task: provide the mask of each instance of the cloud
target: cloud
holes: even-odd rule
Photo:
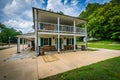
[[[33,21],[32,12],[32,7],[37,7],[37,8],[49,10],[50,9],[55,12],[57,12],[62,11],[64,14],[77,17],[80,13],[81,12],[84,10],[88,3],[92,3],[96,2],[101,3],[109,2],[111,0],[101,0],[103,1],[99,0],[0,0],[1,5],[0,6],[0,22],[1,22],[8,26],[12,27],[16,29],[21,30],[24,32],[22,33],[29,32],[27,31],[32,30]]]
[[[8,26],[16,28],[15,29],[24,31],[25,34],[27,32],[25,31],[32,30],[32,25],[34,24],[30,21],[20,21],[11,19],[7,21],[5,21],[2,23]]]
[[[64,5],[67,4],[68,0],[64,0]]]
[[[52,11],[59,12],[59,11],[62,11],[63,13],[67,15],[70,15],[70,16],[78,16],[79,15],[79,12],[78,9],[80,10],[80,8],[77,7],[76,5],[78,4],[78,0],[73,0],[73,1],[71,1],[71,3],[67,5],[66,3],[68,3],[68,1],[67,0],[64,0],[64,2],[62,3],[61,0],[48,0],[48,4],[46,8],[48,10],[51,9]],[[66,4],[66,5],[65,4]]]
[[[72,5],[76,6],[78,4],[78,0],[73,0],[71,1]]]
[[[8,17],[12,18],[10,17],[14,18],[12,17],[23,16],[20,14],[25,13],[23,12],[27,10],[27,9],[31,10],[32,5],[31,0],[23,0],[25,1],[21,0],[14,0],[10,3],[7,3],[5,7],[4,6],[3,11],[7,16]]]
[[[22,30],[23,33],[27,32],[28,30],[32,29],[33,22],[32,19],[32,4],[33,6],[32,0],[14,0],[6,4],[2,10],[3,12],[3,13],[7,16],[3,17],[7,19],[1,23],[3,23],[8,26],[11,27],[16,28],[14,29]]]
[[[63,10],[64,8],[63,3],[62,5],[61,0],[48,0],[47,10],[52,9],[54,11]]]
[[[101,0],[103,1],[99,0],[86,0],[86,3],[98,3],[103,4],[109,2],[111,0]]]
[[[0,20],[3,23],[8,26],[12,27],[16,29],[22,30],[23,32],[24,33],[30,30],[31,28],[32,30],[33,20],[32,7],[43,8],[44,8],[43,3],[44,5],[46,0],[12,0],[9,2],[8,0],[7,2],[2,9],[2,13],[4,13],[4,15],[0,16],[1,17],[4,19]],[[2,21],[3,20],[5,21]],[[30,29],[27,29],[28,28]]]
[[[30,19],[34,18],[33,17],[32,14],[32,10],[27,10],[23,12],[22,15],[28,17]]]

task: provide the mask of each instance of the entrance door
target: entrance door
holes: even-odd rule
[[[60,48],[61,51],[62,47],[62,38],[60,38],[60,44],[59,42]],[[58,37],[56,40],[57,50],[58,48]]]
[[[35,45],[34,41],[31,41],[32,48],[33,47],[35,47]]]

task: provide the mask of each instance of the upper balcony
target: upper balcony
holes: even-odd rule
[[[67,15],[62,15],[58,13],[53,12],[39,9],[37,8],[33,8],[33,15],[34,27],[38,27],[38,30],[37,28],[34,30],[38,31],[37,30],[40,32],[38,33],[44,34],[46,33],[47,34],[51,33],[52,34],[60,33],[60,35],[72,35],[76,34],[76,36],[86,36],[87,34],[87,30],[86,32],[85,28],[77,27],[76,26],[74,31],[74,25],[77,26],[75,25],[87,24],[87,21],[79,18]],[[59,24],[59,28],[58,30],[58,26]],[[87,29],[87,26],[86,27]]]
[[[58,25],[57,24],[47,23],[40,23],[38,27],[38,31],[43,32],[51,32],[55,33],[56,32],[57,34],[58,30]],[[74,34],[74,27],[72,26],[64,25],[60,25],[59,28],[59,32],[62,33]],[[86,35],[86,33],[85,28],[76,27],[76,31],[75,34]]]

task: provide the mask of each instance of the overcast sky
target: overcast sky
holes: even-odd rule
[[[48,10],[50,9],[54,11],[54,12],[61,11],[65,14],[68,15],[77,17],[80,13],[81,12],[84,10],[88,3],[98,3],[103,4],[110,1],[111,0],[0,0],[0,22],[6,25],[6,26],[16,28],[14,29],[20,30],[24,33],[31,32],[32,30],[33,21],[31,20],[33,20],[32,13],[32,7],[36,7],[41,9]]]

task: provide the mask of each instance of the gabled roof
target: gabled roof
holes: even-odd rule
[[[40,22],[44,22],[53,23],[57,23],[57,17],[60,17],[60,21],[61,19],[60,23],[63,24],[69,25],[73,25],[73,21],[75,20],[77,25],[78,24],[82,24],[83,22],[83,24],[87,23],[87,21],[76,17],[65,15],[54,12],[49,11],[36,8],[33,7],[33,22],[34,20],[34,10],[36,9],[38,12],[38,18]]]

